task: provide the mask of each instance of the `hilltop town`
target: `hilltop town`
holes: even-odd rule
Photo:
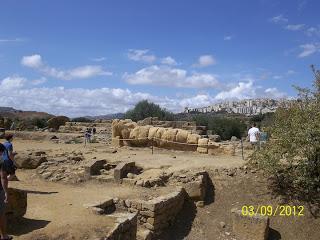
[[[247,99],[236,101],[226,101],[217,103],[209,106],[196,108],[192,108],[186,107],[184,113],[211,113],[215,112],[218,113],[222,112],[238,114],[244,114],[248,116],[263,114],[271,112],[275,112],[277,108],[281,106],[286,107],[289,105],[292,100],[284,99],[262,99]]]

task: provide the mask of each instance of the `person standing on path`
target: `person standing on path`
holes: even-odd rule
[[[6,231],[7,229],[7,225],[5,213],[5,209],[6,205],[8,202],[8,179],[6,171],[4,169],[4,161],[2,158],[2,154],[6,151],[6,147],[2,144],[0,142],[0,158],[1,156],[0,163],[0,175],[1,179],[0,192],[0,235],[1,239],[0,240],[10,240],[13,238],[10,236],[8,236]]]
[[[256,123],[253,123],[251,128],[249,129],[248,134],[249,140],[251,144],[253,149],[255,150],[259,150],[260,148],[259,140],[260,138],[260,132],[259,128],[256,127]]]
[[[6,171],[8,175],[8,180],[18,180],[18,179],[15,174],[16,168],[16,166],[14,162],[14,158],[16,154],[16,153],[13,152],[13,144],[12,146],[13,135],[11,134],[6,134],[5,137],[6,141],[3,144],[6,149],[6,150],[2,155],[3,161],[4,159],[4,166]]]

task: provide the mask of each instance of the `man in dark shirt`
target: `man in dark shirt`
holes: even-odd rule
[[[13,238],[9,236],[8,237],[6,230],[6,222],[5,209],[6,205],[8,202],[8,181],[7,174],[4,170],[3,168],[3,164],[4,162],[2,158],[2,154],[6,151],[6,149],[4,145],[0,143],[0,175],[1,179],[0,190],[0,234],[1,240],[9,240]]]

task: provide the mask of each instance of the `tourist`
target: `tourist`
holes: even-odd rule
[[[5,137],[6,141],[3,144],[5,148],[5,150],[2,155],[3,160],[5,169],[8,175],[8,180],[18,180],[15,174],[15,172],[17,168],[15,165],[14,160],[16,153],[13,152],[13,147],[12,143],[13,139],[13,135],[11,134],[6,134]]]
[[[1,157],[0,162],[0,173],[1,177],[0,194],[0,234],[1,240],[8,240],[12,239],[12,237],[7,235],[6,228],[6,222],[5,209],[6,205],[8,202],[8,181],[7,174],[3,167],[4,165],[4,161]],[[4,155],[2,154],[7,151],[5,146],[4,145],[0,143],[0,157]]]
[[[92,134],[95,135],[96,134],[96,130],[95,126],[92,130]]]
[[[248,134],[249,140],[251,144],[253,149],[255,150],[259,150],[260,146],[259,147],[260,132],[259,128],[256,127],[256,123],[253,123],[251,128],[249,129]]]
[[[91,142],[91,132],[87,127],[87,131],[86,129],[84,137],[85,139],[85,147],[86,145],[86,144]]]

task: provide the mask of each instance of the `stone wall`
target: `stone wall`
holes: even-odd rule
[[[115,119],[112,123],[112,144],[117,147],[126,146],[145,147],[149,146],[186,151],[197,151],[200,153],[216,155],[217,154],[231,154],[227,145],[205,138],[198,134],[195,134],[183,129],[173,128],[169,128],[147,125],[140,126],[135,122],[129,119],[121,120]]]
[[[60,126],[59,131],[60,132],[64,132],[68,133],[73,132],[83,132],[88,128],[96,128],[97,133],[111,132],[111,126],[112,120],[106,120],[102,122],[66,122],[64,126]]]
[[[116,223],[112,230],[111,230],[106,238],[103,239],[108,240],[136,240],[137,230],[137,214],[130,214],[126,213],[124,214],[118,214],[117,216]]]
[[[175,191],[169,194],[148,201],[140,200],[120,200],[116,201],[117,208],[126,210],[133,213],[137,213],[138,221],[140,225],[156,234],[160,233],[169,226],[173,224],[175,218],[182,208],[186,197],[186,191],[182,188],[180,188]]]

